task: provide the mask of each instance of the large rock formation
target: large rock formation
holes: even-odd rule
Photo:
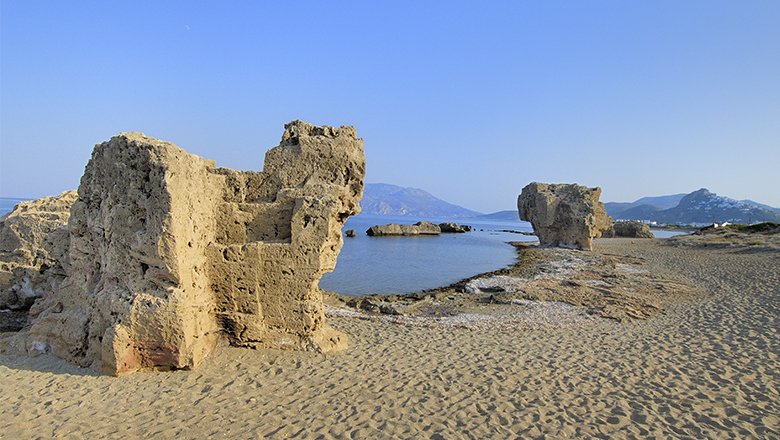
[[[188,153],[174,145],[135,133],[124,133],[96,146],[80,185],[69,223],[70,246],[64,266],[67,274],[59,289],[35,304],[37,316],[30,328],[11,341],[8,346],[34,352],[49,352],[76,363],[116,375],[144,368],[173,369],[194,367],[211,352],[221,334],[238,346],[329,351],[345,347],[346,336],[326,326],[318,282],[323,273],[332,270],[342,244],[341,229],[348,216],[358,213],[366,164],[363,143],[352,127],[320,127],[297,121],[287,124],[280,145],[266,152],[264,172],[238,171],[216,167],[214,162]]]
[[[638,238],[655,238],[648,225],[642,222],[636,221],[618,221],[602,232],[602,237],[615,237]]]
[[[546,245],[575,248],[588,250],[592,249],[592,239],[601,236],[602,231],[608,229],[612,222],[599,199],[601,192],[600,188],[590,188],[574,184],[548,184],[535,182],[524,187],[518,199],[518,207],[520,218],[530,222],[542,245]]]
[[[72,206],[76,199],[76,191],[67,191],[55,197],[46,197],[38,200],[21,202],[9,213],[0,218],[0,309],[21,310],[28,310],[35,300],[56,287],[64,276],[62,268],[58,262],[67,251],[68,241],[67,224]]]
[[[425,221],[421,221],[411,225],[392,224],[380,225],[376,225],[369,228],[366,232],[367,235],[372,236],[405,236],[428,235],[439,235],[442,231],[438,225]]]

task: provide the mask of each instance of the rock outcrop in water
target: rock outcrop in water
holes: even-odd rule
[[[439,226],[429,222],[421,221],[411,225],[392,224],[380,225],[376,225],[369,228],[366,232],[367,235],[372,236],[406,236],[429,235],[438,235],[442,232]]]
[[[602,233],[602,237],[614,237],[637,238],[655,238],[648,225],[638,221],[618,221],[608,228]]]
[[[136,133],[124,133],[96,146],[80,185],[69,222],[70,246],[64,261],[66,277],[59,288],[34,305],[36,317],[31,326],[8,342],[8,347],[35,353],[46,351],[73,362],[117,375],[145,368],[170,369],[193,368],[212,351],[222,334],[235,346],[330,351],[345,347],[346,336],[326,326],[318,281],[324,272],[332,270],[342,243],[341,229],[348,216],[358,213],[365,171],[363,143],[352,127],[321,127],[298,121],[287,124],[280,145],[266,152],[264,172],[238,171],[216,167],[214,162],[188,153],[174,145]]]
[[[70,215],[71,208],[76,199],[76,191],[68,191],[57,196],[19,203],[11,212],[0,218],[0,309],[21,310],[28,310],[35,300],[55,288],[64,277],[64,272],[59,262],[68,249],[68,235],[66,225]]]
[[[437,225],[426,221],[421,221],[411,225],[393,224],[377,225],[373,226],[366,231],[366,234],[370,236],[405,236],[428,235],[438,235],[442,233],[462,233],[472,231],[471,227],[467,225],[460,225],[455,223],[449,222],[442,223]]]
[[[599,199],[601,192],[600,188],[590,188],[574,184],[548,184],[535,182],[524,187],[518,199],[518,207],[520,218],[530,222],[542,245],[577,248],[587,250],[592,249],[592,239],[601,236],[602,231],[608,229],[612,222]]]
[[[438,225],[442,233],[462,233],[469,232],[473,229],[468,225],[462,225],[451,222],[445,222]]]

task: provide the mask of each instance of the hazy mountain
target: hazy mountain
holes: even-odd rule
[[[480,215],[481,213],[452,204],[437,198],[424,190],[413,188],[406,188],[388,184],[377,183],[373,184],[366,184],[363,198],[361,202],[362,212],[367,214],[424,217],[472,217]]]
[[[504,221],[520,221],[519,217],[518,210],[506,210],[477,216],[476,218],[481,220]]]
[[[780,222],[780,213],[777,209],[748,200],[736,200],[718,195],[703,188],[683,196],[675,206],[664,209],[658,206],[654,206],[648,203],[636,204],[639,200],[630,207],[619,206],[616,213],[614,205],[607,211],[614,219],[628,219],[654,221],[661,223],[678,224],[710,223],[715,222],[750,223],[767,221]],[[658,198],[644,198],[656,203]],[[670,203],[676,196],[667,196]]]
[[[746,202],[744,203],[752,204],[760,208],[766,209],[773,212],[780,214],[780,208],[773,207],[750,200],[743,200],[740,202]]]
[[[675,207],[686,194],[682,193],[680,194],[643,197],[633,202],[609,202],[604,204],[608,214],[614,218],[618,215],[628,210],[636,208],[645,205],[646,207],[639,211],[643,212],[653,207],[659,210],[667,209]]]
[[[614,215],[610,214],[614,219],[648,219],[652,218],[658,212],[664,210],[655,206],[645,204],[643,205],[638,205],[622,211]],[[609,213],[609,209],[607,212]]]
[[[633,202],[605,202],[604,205],[607,212],[613,218],[617,215],[625,211],[626,210],[636,206]]]

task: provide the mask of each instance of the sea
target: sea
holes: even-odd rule
[[[449,285],[465,278],[511,265],[516,261],[516,250],[507,242],[516,241],[535,241],[536,237],[505,231],[533,232],[529,222],[514,221],[432,217],[427,218],[384,216],[362,214],[349,218],[343,230],[355,229],[356,237],[346,237],[334,271],[323,276],[319,284],[322,289],[334,291],[342,295],[391,294],[404,294]],[[465,233],[451,233],[434,236],[374,237],[366,235],[366,231],[370,226],[392,223],[411,224],[423,219],[434,223],[451,222],[470,225],[475,230]]]
[[[0,216],[2,216],[9,212],[13,210],[13,209],[18,203],[29,200],[24,198],[10,198],[0,197]]]

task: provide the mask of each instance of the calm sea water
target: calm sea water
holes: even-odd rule
[[[416,222],[417,218],[403,217],[360,215],[347,220],[344,230],[356,229],[356,238],[344,237],[344,246],[338,258],[334,272],[324,275],[319,287],[346,295],[385,294],[409,293],[450,284],[471,276],[505,267],[515,262],[516,254],[509,241],[535,241],[536,237],[498,231],[505,229],[531,232],[531,225],[526,222],[501,222],[464,219],[431,218],[421,219],[437,223],[448,221],[470,225],[476,229],[472,232],[457,234],[442,234],[438,236],[386,237],[369,237],[364,232],[373,225],[391,223],[410,224]]]
[[[23,201],[29,200],[30,199],[12,198],[8,198],[0,197],[0,216],[12,211],[15,206],[19,203]]]
[[[651,231],[656,238],[669,238],[678,235],[687,234],[691,232],[681,230],[676,230],[656,229],[652,229],[651,227]]]

